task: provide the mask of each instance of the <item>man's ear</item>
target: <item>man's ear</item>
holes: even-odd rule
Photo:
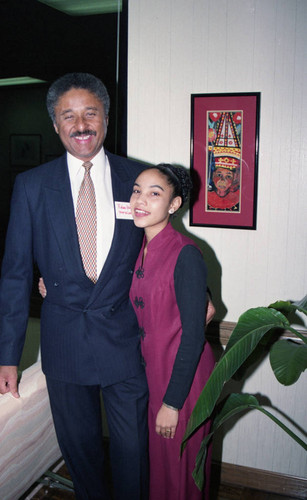
[[[59,134],[58,128],[55,122],[54,121],[53,125],[56,133]]]

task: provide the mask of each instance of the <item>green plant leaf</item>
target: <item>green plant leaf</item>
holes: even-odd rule
[[[225,353],[244,336],[251,333],[255,335],[259,330],[260,332],[265,328],[267,332],[273,328],[288,328],[290,324],[287,318],[279,311],[272,308],[262,307],[250,309],[241,315],[228,341]]]
[[[195,465],[195,467],[192,473],[193,478],[196,485],[201,492],[203,488],[205,480],[205,475],[204,473],[206,457],[207,457],[208,445],[210,441],[213,434],[213,432],[209,433],[211,434],[206,435],[203,441],[202,442],[196,458]]]
[[[204,472],[206,459],[208,450],[208,446],[214,433],[226,420],[243,410],[246,410],[249,404],[259,405],[257,399],[253,396],[249,394],[231,394],[227,399],[221,411],[214,420],[211,427],[211,432],[205,436],[198,451],[195,462],[195,467],[192,474],[195,483],[200,492],[204,488],[205,476]]]
[[[289,435],[293,439],[307,451],[307,444],[303,441],[278,419],[273,415],[262,407],[255,396],[248,394],[237,394],[233,393],[228,397],[219,414],[215,418],[213,422],[211,431],[205,438],[202,443],[196,458],[196,465],[192,474],[196,485],[202,491],[204,484],[204,468],[208,445],[213,435],[222,424],[234,416],[234,415],[246,410],[256,409],[260,411],[271,419]]]
[[[295,342],[287,339],[281,339],[273,345],[270,351],[270,361],[272,369],[278,381],[282,384],[287,386],[296,382],[302,373],[307,367],[307,344]]]
[[[277,310],[284,311],[287,313],[296,312],[297,310],[307,315],[307,294],[304,298],[299,301],[295,302],[287,301],[278,301],[274,303],[269,305],[269,308],[272,308]]]
[[[258,308],[249,310],[240,316],[239,320],[229,340],[227,348],[224,354],[216,365],[203,390],[199,397],[190,417],[182,443],[182,450],[185,448],[186,441],[193,432],[209,418],[220,395],[224,385],[233,375],[253,351],[269,330],[276,327],[284,328],[288,326],[288,322],[284,315],[279,312],[272,309],[264,308]]]
[[[260,405],[256,397],[250,394],[244,393],[231,393],[226,399],[220,412],[216,416],[212,424],[212,431],[214,432],[227,420],[231,417],[240,412],[246,410],[251,407],[253,408]]]
[[[232,393],[226,400],[221,410],[212,423],[211,432],[206,436],[202,442],[196,458],[195,467],[192,474],[195,483],[200,491],[203,490],[205,478],[204,472],[205,462],[207,456],[208,446],[213,435],[224,422],[239,412],[249,409],[251,405],[258,406],[259,404],[255,396],[248,394],[236,394]]]
[[[273,337],[273,347],[271,347],[273,363],[272,367],[279,381],[286,384],[294,383],[306,368],[306,360],[307,338],[304,334],[292,328],[287,317],[293,312],[300,311],[307,316],[307,294],[300,302],[278,301],[268,307],[262,307],[251,309],[241,315],[236,326],[231,335],[224,353],[211,374],[194,408],[188,423],[181,447],[181,451],[183,452],[189,438],[197,428],[201,426],[206,420],[212,416],[216,403],[220,396],[224,385],[236,372],[255,350],[257,346],[263,346],[271,343],[271,336],[266,334],[274,329],[289,330],[303,342],[299,344],[283,339],[277,342]],[[212,423],[211,431],[204,439],[196,459],[196,465],[193,475],[196,484],[201,490],[204,483],[204,467],[207,451],[207,447],[215,431],[227,420],[240,412],[252,409],[257,409],[266,415],[286,432],[292,438],[307,451],[307,444],[303,441],[286,426],[272,414],[259,405],[258,401],[254,396],[246,394],[231,394],[227,399],[221,410],[215,417]]]

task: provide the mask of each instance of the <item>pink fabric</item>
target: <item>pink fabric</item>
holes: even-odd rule
[[[210,423],[203,427],[190,439],[181,459],[180,458],[180,446],[190,414],[214,366],[214,358],[210,345],[206,342],[194,379],[189,395],[179,413],[179,423],[174,440],[164,438],[155,434],[155,422],[157,413],[160,408],[171,376],[173,365],[180,341],[182,331],[179,312],[176,301],[174,282],[174,271],[178,256],[182,248],[188,244],[194,244],[191,240],[177,232],[169,225],[149,243],[144,266],[142,267],[143,247],[137,260],[135,270],[143,268],[143,277],[138,279],[135,271],[130,296],[135,309],[140,327],[144,328],[145,337],[142,341],[142,353],[146,363],[146,372],[149,388],[149,410],[148,414],[149,428],[150,482],[150,500],[198,500],[209,497],[210,458],[207,462],[206,469],[206,487],[205,498],[195,485],[192,474],[195,465],[195,461],[203,436],[209,431]],[[134,304],[137,297],[138,307]]]

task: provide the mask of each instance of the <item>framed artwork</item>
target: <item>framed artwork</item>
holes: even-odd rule
[[[256,230],[257,194],[258,164],[259,130],[260,102],[260,93],[237,93],[233,94],[191,94],[191,171],[194,187],[194,195],[191,200],[190,217],[190,225],[195,226],[205,226]]]
[[[10,160],[11,166],[16,167],[31,167],[38,166],[41,161],[41,136],[38,134],[12,134],[10,137]]]

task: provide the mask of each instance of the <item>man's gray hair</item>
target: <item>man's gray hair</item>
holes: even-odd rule
[[[59,99],[63,94],[72,89],[85,89],[95,95],[103,103],[105,115],[108,116],[110,107],[110,99],[106,88],[102,81],[93,75],[88,73],[68,73],[55,81],[48,90],[46,102],[49,115],[53,123],[55,123],[55,107],[57,104]]]

